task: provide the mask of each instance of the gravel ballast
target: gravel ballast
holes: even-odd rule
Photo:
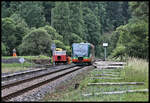
[[[12,101],[21,101],[19,102],[26,101],[38,101],[42,99],[45,95],[45,94],[50,93],[52,93],[57,90],[58,87],[63,83],[67,84],[67,83],[73,79],[76,75],[91,69],[94,67],[92,66],[88,67],[84,67],[84,69],[79,70],[67,75],[62,78],[60,78],[47,84],[43,86],[41,86],[35,89],[23,94],[23,95],[16,97],[12,99],[9,100]]]

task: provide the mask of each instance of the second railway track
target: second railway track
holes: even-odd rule
[[[50,82],[55,80],[64,76],[80,69],[84,67],[75,66],[74,67],[70,67],[62,69],[55,70],[45,73],[41,74],[37,76],[29,77],[31,78],[26,78],[26,79],[13,82],[2,84],[2,100],[8,100],[15,97],[20,95],[33,89],[43,85]]]
[[[21,76],[25,74],[26,75],[28,76],[26,78],[25,76],[22,80],[22,78],[17,80],[15,80],[4,82],[2,84],[2,89],[8,88],[22,83],[36,79],[41,78],[39,77],[43,77],[47,75],[48,75],[62,71],[66,70],[67,69],[75,67],[75,65],[71,65],[73,66],[63,67],[59,69],[53,69],[49,70],[45,69],[40,69],[40,71],[44,71],[45,72],[41,72],[37,74],[32,75],[34,74],[32,73],[39,72],[39,70],[33,72],[33,71],[30,72],[28,71],[24,73],[21,73],[13,75],[12,75],[11,79],[12,78],[15,76]]]
[[[67,67],[72,67],[76,65],[71,64],[73,65],[60,65],[53,67],[54,66],[47,68],[41,68],[29,70],[27,70],[19,72],[9,74],[5,75],[2,75],[2,79],[1,77],[2,83],[6,81],[6,82],[10,80],[14,80],[16,78],[22,78],[23,77],[24,78],[26,76],[39,73],[46,71],[49,71],[51,68],[51,70],[55,69],[64,68],[64,66]]]

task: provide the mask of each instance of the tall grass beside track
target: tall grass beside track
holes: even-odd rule
[[[145,82],[148,88],[148,76],[149,78],[148,74],[149,75],[148,71],[149,67],[148,66],[148,62],[146,60],[134,58],[129,58],[127,62],[127,67],[126,65],[124,70],[125,74],[125,80],[128,81],[143,82]]]
[[[23,64],[19,63],[13,63],[9,64],[5,63],[1,63],[1,64],[2,70],[1,68],[2,73],[14,72],[23,70],[27,70],[27,67],[33,66],[36,64],[27,63],[29,62],[24,62]]]

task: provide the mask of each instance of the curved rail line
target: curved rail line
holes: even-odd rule
[[[74,67],[70,67],[62,69],[50,71],[49,73],[42,74],[38,76],[29,78],[27,79],[22,80],[11,83],[5,84],[2,85],[2,99],[3,101],[8,100],[15,97],[20,95],[33,89],[43,85],[50,82],[62,77],[66,75],[76,71],[83,68],[84,67],[75,66]],[[12,90],[13,86],[15,86],[20,85],[24,83],[27,83],[25,82],[30,82],[31,85],[30,85],[26,87],[22,86],[22,88],[18,90],[14,90],[13,92],[9,93],[6,92],[9,91],[10,87]],[[53,75],[51,74],[57,75],[52,77],[51,77],[45,80],[46,79],[42,79],[42,81],[40,81],[37,83],[32,83],[32,81],[36,80],[37,78],[37,81],[40,77],[44,77],[43,78],[50,75],[50,74]]]

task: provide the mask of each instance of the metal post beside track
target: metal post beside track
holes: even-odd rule
[[[55,59],[54,55],[56,47],[55,43],[52,43],[51,47],[52,53],[53,65],[54,67],[55,65]]]
[[[106,47],[104,47],[105,52],[104,50],[105,53],[104,54],[105,59],[104,59],[106,62]]]
[[[106,62],[106,48],[108,45],[108,43],[103,43],[104,49],[104,59]]]
[[[54,56],[55,50],[53,50],[53,66],[55,66],[55,57]]]

